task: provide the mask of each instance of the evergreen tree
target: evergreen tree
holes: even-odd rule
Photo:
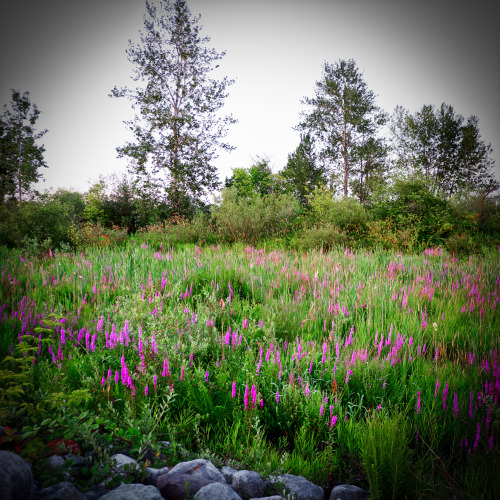
[[[321,146],[320,156],[325,162],[330,163],[333,176],[338,179],[342,178],[343,194],[347,197],[349,190],[349,181],[356,173],[355,167],[356,157],[353,153],[354,148],[360,145],[363,138],[369,136],[374,136],[380,126],[386,122],[386,116],[375,104],[375,94],[370,90],[356,66],[352,59],[347,61],[341,60],[335,64],[325,63],[323,76],[322,80],[316,82],[316,96],[312,98],[306,98],[301,102],[312,109],[302,113],[303,121],[299,124],[298,130],[309,131]]]
[[[220,116],[219,111],[223,105],[227,87],[233,82],[225,77],[221,81],[210,77],[210,73],[217,67],[217,63],[225,54],[206,47],[210,39],[200,35],[199,16],[193,18],[185,0],[159,1],[159,7],[146,1],[147,11],[139,44],[129,43],[128,58],[135,66],[134,81],[143,82],[145,86],[132,89],[112,89],[112,97],[129,97],[141,114],[131,122],[127,122],[135,137],[135,141],[117,149],[120,157],[127,156],[132,159],[131,171],[139,176],[162,173],[161,181],[167,190],[173,211],[182,213],[188,210],[188,206],[219,186],[216,168],[212,163],[218,147],[227,150],[234,149],[223,141],[228,125],[235,122],[234,118]]]
[[[280,174],[284,179],[288,188],[296,197],[303,207],[309,204],[309,200],[307,196],[311,194],[318,185],[322,184],[326,184],[327,180],[323,170],[318,164],[317,157],[310,134],[303,134],[301,138],[300,144],[293,153],[288,156],[287,164]]]
[[[0,118],[0,205],[4,204],[8,198],[17,196],[19,202],[23,202],[23,196],[30,191],[32,184],[42,178],[41,167],[47,167],[43,155],[46,149],[36,142],[48,131],[35,132],[35,125],[39,117],[40,113],[36,105],[30,103],[29,92],[22,93],[12,89],[12,100],[10,109],[5,105],[3,114]]]

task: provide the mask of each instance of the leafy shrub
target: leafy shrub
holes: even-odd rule
[[[352,247],[355,242],[354,242],[353,238],[333,225],[328,225],[318,225],[304,230],[301,237],[296,240],[296,248],[302,251],[313,249],[319,249],[330,250],[336,247]]]
[[[80,225],[73,224],[70,229],[69,234],[69,238],[74,247],[79,249],[92,246],[95,246],[103,248],[116,246],[124,242],[127,236],[127,230],[115,226],[111,229],[105,228],[99,224],[87,223]]]
[[[451,253],[456,255],[471,254],[478,253],[480,247],[474,239],[470,236],[466,234],[455,234],[446,240],[445,245],[446,249]]]
[[[280,195],[272,194],[247,198],[239,197],[236,189],[232,187],[223,190],[222,197],[212,209],[212,214],[219,234],[229,242],[242,241],[255,245],[259,240],[276,235],[284,235],[292,230],[293,224],[300,212],[300,207],[296,199],[290,195]]]
[[[40,244],[45,241],[50,240],[53,247],[60,247],[61,244],[68,241],[69,221],[68,213],[64,205],[58,201],[50,200],[45,202],[41,201],[32,201],[17,205],[0,208],[0,244],[12,247],[19,247],[23,246],[23,241],[32,240]]]
[[[406,219],[406,224],[402,223],[403,218],[399,219],[400,223],[398,224],[391,219],[387,219],[371,221],[367,223],[367,242],[373,247],[380,247],[387,250],[392,249],[392,250],[409,252],[416,251],[422,246],[418,242],[418,220],[409,216]]]
[[[354,198],[346,197],[339,199],[335,199],[332,192],[327,188],[323,186],[315,189],[313,193],[309,198],[312,211],[311,215],[314,222],[321,224],[330,224],[347,233],[357,234],[361,234],[365,232],[368,219],[368,214],[363,205]]]

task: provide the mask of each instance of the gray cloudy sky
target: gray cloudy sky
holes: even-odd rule
[[[299,121],[304,96],[313,96],[315,82],[321,78],[323,63],[353,58],[370,88],[378,95],[378,106],[390,113],[399,104],[413,112],[427,104],[449,103],[463,116],[478,115],[482,138],[493,146],[497,177],[500,178],[500,60],[497,49],[500,45],[496,1],[486,0],[463,2],[440,0],[406,2],[402,0],[188,0],[192,14],[201,14],[202,33],[211,37],[210,47],[228,52],[219,67],[223,74],[236,79],[223,110],[240,121],[230,129],[226,140],[237,148],[232,154],[222,153],[216,162],[222,182],[234,167],[249,167],[257,156],[268,157],[275,172],[284,166],[288,155],[298,146],[299,134],[292,129]],[[145,9],[143,0],[4,0],[0,5],[0,104],[10,102],[10,88],[30,92],[31,99],[42,112],[38,125],[50,131],[43,137],[49,169],[44,170],[46,181],[39,187],[72,187],[83,191],[101,174],[126,172],[126,160],[117,160],[115,148],[128,140],[123,120],[133,117],[130,103],[124,99],[112,99],[107,96],[113,87],[131,84],[132,68],[125,55],[128,39],[137,39]]]

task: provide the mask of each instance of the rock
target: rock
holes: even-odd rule
[[[64,458],[58,455],[53,455],[48,458],[47,458],[45,462],[49,467],[53,469],[57,469],[63,466],[65,462]]]
[[[150,485],[134,484],[122,484],[122,485],[101,497],[100,500],[164,500],[159,490],[155,487]]]
[[[245,500],[247,500],[253,497],[261,497],[264,495],[266,488],[266,484],[262,478],[257,472],[246,470],[234,472],[231,483],[238,494]]]
[[[114,468],[115,472],[122,474],[125,472],[125,467],[127,466],[131,468],[139,469],[139,465],[137,461],[123,454],[116,454],[110,457],[110,458]]]
[[[86,500],[86,498],[70,481],[65,481],[60,483],[47,487],[39,491],[36,496],[36,500]]]
[[[93,484],[88,491],[84,493],[84,497],[88,500],[98,500],[103,496],[109,492],[109,489],[103,487],[96,484]]]
[[[273,495],[271,496],[255,498],[251,498],[250,500],[285,500],[282,496],[278,495]]]
[[[147,476],[143,482],[147,485],[151,485],[155,486],[156,485],[156,481],[159,476],[166,474],[170,471],[170,467],[167,466],[160,469],[148,467],[145,470],[148,475]]]
[[[287,491],[296,497],[296,500],[324,500],[324,492],[322,488],[312,483],[302,476],[297,476],[289,474],[284,474],[274,478],[273,482],[281,484]]]
[[[194,500],[242,500],[240,496],[227,484],[219,482],[214,482],[210,484],[201,488],[194,496]]]
[[[224,477],[226,480],[226,482],[231,483],[232,476],[237,472],[237,470],[229,466],[224,466],[221,468],[221,472]]]
[[[370,495],[370,491],[363,489],[353,485],[337,485],[332,491],[330,496],[330,500],[364,500],[368,499]]]
[[[168,474],[189,474],[211,480],[226,483],[226,481],[224,477],[212,463],[206,459],[198,459],[180,463],[173,467]]]
[[[158,476],[156,483],[156,486],[161,493],[163,498],[171,500],[181,500],[186,498],[190,498],[202,488],[217,481],[215,481],[196,476],[193,474],[187,474],[169,473]]]
[[[0,450],[0,498],[4,500],[24,500],[29,497],[33,482],[31,464],[18,455],[6,451]]]

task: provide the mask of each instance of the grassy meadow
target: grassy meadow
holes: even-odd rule
[[[264,475],[280,472],[302,475],[326,489],[344,481],[370,489],[374,498],[493,498],[499,492],[500,298],[499,250],[492,250],[481,256],[455,256],[436,247],[414,255],[382,250],[287,251],[241,245],[181,245],[169,248],[136,236],[113,248],[90,247],[80,252],[27,256],[19,250],[0,249],[0,423],[6,426],[0,447],[17,451],[36,464],[54,443],[91,453],[94,468],[89,468],[89,482],[102,473],[110,442],[127,447],[136,458],[148,457],[148,464],[167,456],[170,465],[183,460],[180,448],[215,462],[252,469]]]

